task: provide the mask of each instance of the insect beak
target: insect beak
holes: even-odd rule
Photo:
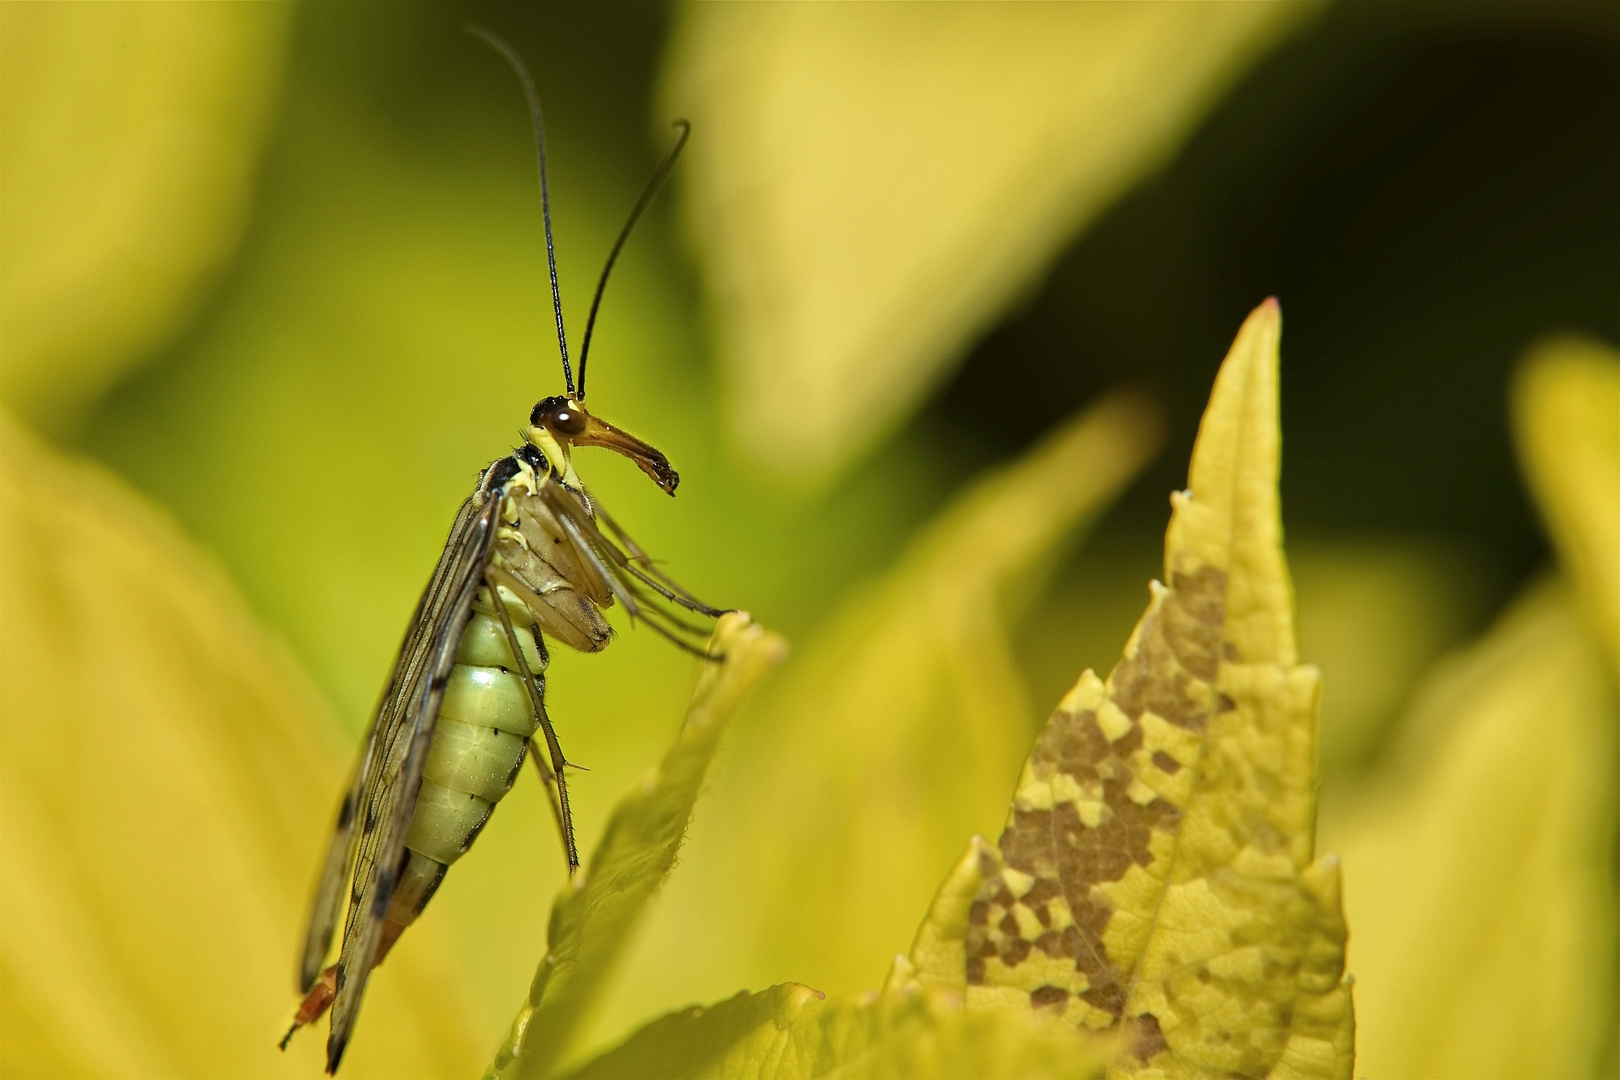
[[[580,434],[569,438],[573,446],[595,446],[610,449],[629,458],[667,493],[673,496],[680,477],[662,453],[647,443],[587,413],[585,430]]]

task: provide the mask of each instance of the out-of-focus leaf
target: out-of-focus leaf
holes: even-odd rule
[[[673,1001],[711,998],[790,974],[836,995],[874,985],[887,959],[904,947],[938,880],[955,859],[963,835],[989,828],[1000,815],[1035,723],[1007,641],[1006,590],[1058,550],[1077,527],[1101,510],[1156,450],[1161,422],[1156,409],[1136,396],[1107,398],[1012,467],[980,479],[918,539],[884,581],[855,591],[855,598],[749,717],[701,829],[639,952],[636,981],[621,992],[639,1003],[615,1013],[646,1016]]]
[[[547,1075],[577,1040],[645,906],[674,863],[722,730],[745,689],[786,654],[786,641],[756,625],[745,613],[731,612],[721,618],[709,647],[723,654],[723,662],[705,667],[677,739],[662,761],[620,800],[588,865],[559,895],[552,909],[548,952],[541,962],[527,1000],[490,1069],[491,1076],[514,1077]]]
[[[1536,348],[1526,361],[1514,391],[1514,417],[1520,456],[1543,517],[1576,590],[1578,600],[1607,649],[1608,658],[1620,675],[1620,354],[1600,343],[1579,339],[1554,339]]]
[[[485,464],[507,452],[537,399],[560,390],[529,121],[520,88],[489,48],[462,33],[454,6],[312,5],[302,7],[274,156],[255,209],[254,234],[220,296],[162,367],[128,381],[93,414],[94,452],[168,508],[227,565],[255,610],[287,638],[357,740],[455,514]],[[772,612],[771,622],[807,626],[832,607],[852,570],[881,566],[949,485],[924,447],[899,447],[820,506],[773,495],[739,474],[724,451],[690,302],[669,246],[660,199],[619,260],[592,341],[589,390],[593,409],[665,451],[683,477],[673,500],[617,454],[586,448],[574,460],[591,493],[679,580],[711,603]],[[522,778],[433,899],[425,919],[448,919],[479,1002],[480,1044],[491,1050],[504,1035],[544,948],[549,901],[566,879],[542,791],[532,777]],[[694,679],[694,658],[621,621],[612,648],[591,656],[555,650],[547,700],[569,758],[591,768],[573,779],[578,832],[588,851],[617,797],[666,749]],[[576,349],[597,272],[645,176],[640,155],[619,155],[570,101],[581,93],[578,78],[556,81],[547,97],[553,213],[563,294]],[[672,1005],[769,983],[726,981],[713,994],[661,997],[618,1021],[620,1030]],[[356,501],[355,470],[383,460],[391,478],[367,510]],[[533,33],[553,24],[557,8],[509,9]],[[613,21],[587,8],[561,9],[564,25]],[[632,148],[640,148],[642,102],[636,101]],[[538,70],[545,55],[523,48]]]
[[[1187,491],[1176,494],[1165,547],[1166,586],[1154,582],[1151,603],[1106,683],[1087,670],[1050,719],[1025,765],[999,845],[976,839],[942,889],[913,947],[912,958],[926,986],[965,988],[968,1004],[1026,1004],[1096,1030],[1123,1025],[1132,1038],[1113,1070],[1120,1075],[1349,1076],[1353,1026],[1336,858],[1314,859],[1316,670],[1297,663],[1277,490],[1281,446],[1277,417],[1279,311],[1270,300],[1249,316],[1220,371],[1195,445]]]
[[[294,1004],[296,951],[317,856],[326,841],[342,770],[329,719],[280,645],[256,625],[231,587],[168,520],[102,469],[57,456],[0,414],[0,860],[0,1073],[9,1076],[260,1076],[314,1074],[320,1067],[319,1039],[304,1040],[280,1055],[274,1045]],[[446,961],[443,933],[423,923],[375,979],[350,1065],[354,1075],[453,1075],[475,1068],[480,1050],[468,1035],[468,989]]]
[[[923,989],[910,975],[909,963],[901,957],[885,990],[832,1000],[802,984],[782,984],[756,994],[742,993],[708,1008],[697,1006],[660,1018],[571,1075],[577,1077],[695,1077],[758,1078],[863,1077],[1085,1077],[1099,1073],[1114,1049],[1110,1040],[1084,1036],[1026,1007],[964,1010],[960,995]]]
[[[232,251],[247,217],[251,183],[277,88],[289,7],[282,4],[153,3],[7,4],[0,8],[0,64],[6,72],[0,96],[0,222],[0,396],[21,415],[46,430],[69,431],[118,375],[173,334],[191,312],[202,287]]]
[[[1615,712],[1602,661],[1584,634],[1567,589],[1543,587],[1521,602],[1481,644],[1438,670],[1421,693],[1391,759],[1387,785],[1352,803],[1325,807],[1322,838],[1343,853],[1351,941],[1349,965],[1357,981],[1357,1069],[1367,1076],[1591,1076],[1605,1024],[1613,1015],[1615,901],[1609,861],[1614,830]]]
[[[1349,779],[1374,755],[1414,686],[1444,650],[1466,637],[1471,620],[1479,614],[1470,599],[1477,590],[1464,554],[1439,543],[1403,537],[1381,536],[1289,543],[1289,564],[1297,595],[1297,621],[1300,651],[1321,669],[1326,690],[1320,705],[1319,769],[1325,782]]]
[[[694,121],[686,184],[690,225],[714,303],[735,433],[751,457],[782,475],[819,480],[854,460],[911,411],[975,334],[983,330],[1092,216],[1171,152],[1224,85],[1312,9],[1305,4],[1107,5],[690,5],[674,42],[664,96],[667,111]]]

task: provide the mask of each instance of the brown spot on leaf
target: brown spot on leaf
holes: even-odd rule
[[[1011,909],[1016,902],[1001,871],[987,875],[969,915],[966,942],[969,983],[980,984],[988,977],[984,959],[993,954],[1014,968],[1036,950],[1053,961],[1073,963],[1075,975],[1065,988],[1054,964],[1052,981],[1030,995],[1036,1006],[1068,1001],[1075,996],[1119,1020],[1123,1014],[1134,956],[1108,957],[1103,941],[1115,909],[1098,887],[1121,880],[1133,866],[1151,867],[1154,832],[1175,832],[1181,812],[1160,797],[1140,805],[1129,796],[1139,766],[1132,760],[1143,744],[1142,716],[1149,712],[1188,731],[1203,732],[1218,697],[1212,685],[1222,661],[1225,573],[1208,567],[1191,574],[1179,573],[1142,618],[1132,648],[1107,678],[1108,697],[1133,723],[1111,743],[1104,735],[1095,711],[1055,712],[1037,740],[1027,766],[1037,781],[1062,775],[1085,793],[1084,799],[1101,801],[1102,813],[1086,813],[1087,826],[1075,801],[1060,798],[1047,809],[1014,809],[998,843],[1007,870],[1034,878],[1023,898],[1041,925],[1027,937]],[[1156,1017],[1143,1020],[1145,1059],[1165,1048]],[[1162,749],[1150,756],[1154,765],[1168,775],[1184,767]],[[1051,902],[1061,896],[1073,922],[1056,931]]]
[[[1062,1006],[1066,1004],[1070,995],[1066,989],[1049,985],[1044,985],[1031,992],[1031,1005],[1037,1008],[1056,1006]]]
[[[1021,937],[1012,937],[1005,943],[1000,954],[1002,962],[1007,966],[1011,967],[1023,962],[1032,950],[1032,946],[1029,941]]]
[[[1207,717],[1201,700],[1208,691],[1207,684],[1185,668],[1165,638],[1163,618],[1164,604],[1144,617],[1134,652],[1122,659],[1109,677],[1110,696],[1127,715],[1135,720],[1148,710],[1176,725],[1193,730],[1202,730]]]
[[[1048,878],[1038,878],[1023,899],[1027,905],[1044,907],[1048,901],[1061,895],[1061,889],[1057,882]]]
[[[1155,1056],[1168,1048],[1159,1022],[1154,1014],[1145,1013],[1135,1019],[1133,1023],[1132,1053],[1143,1063],[1147,1063]]]
[[[1179,572],[1172,574],[1172,588],[1163,603],[1163,630],[1166,641],[1184,668],[1204,682],[1213,682],[1220,663],[1226,573],[1207,565],[1190,575]]]
[[[1123,1010],[1126,997],[1126,987],[1120,979],[1110,973],[1110,978],[1106,983],[1090,987],[1080,995],[1087,1002],[1097,1008],[1118,1017]]]

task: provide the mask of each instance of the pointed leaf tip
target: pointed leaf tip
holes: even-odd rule
[[[1279,306],[1270,300],[1249,315],[1220,370],[1195,446],[1188,490],[1177,494],[1166,540],[1166,585],[1154,583],[1148,608],[1107,680],[1085,671],[1046,725],[1024,766],[1005,828],[996,846],[975,841],[941,889],[910,956],[922,984],[961,988],[970,1007],[1022,1002],[1080,1027],[1117,1029],[1128,1040],[1113,1075],[1203,1074],[1347,1076],[1351,1070],[1353,1025],[1337,860],[1313,860],[1317,671],[1297,665],[1276,485],[1280,455],[1277,403]]]
[[[1282,529],[1277,484],[1280,472],[1279,382],[1281,311],[1274,298],[1259,305],[1245,321],[1218,372],[1193,451],[1187,491],[1174,498],[1175,511],[1166,541],[1165,582],[1175,589],[1179,581],[1218,576],[1222,585],[1226,642],[1246,660],[1293,664],[1295,656],[1291,587],[1282,555]]]
[[[1575,585],[1576,594],[1589,624],[1603,643],[1614,672],[1620,672],[1620,353],[1596,341],[1567,337],[1548,340],[1532,349],[1516,377],[1513,394],[1513,418],[1519,453],[1530,486],[1562,563]]]

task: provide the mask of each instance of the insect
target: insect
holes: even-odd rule
[[[486,467],[456,516],[447,543],[412,618],[342,800],[300,953],[298,983],[303,999],[282,1048],[297,1030],[331,1011],[326,1069],[335,1073],[349,1041],[369,976],[428,903],[451,863],[467,851],[529,757],[545,785],[571,874],[579,865],[565,774],[569,767],[545,708],[547,639],[584,652],[601,651],[612,638],[603,610],[620,602],[632,617],[706,659],[702,621],[721,615],[666,576],[589,494],[576,475],[572,452],[577,447],[604,447],[627,457],[671,496],[680,478],[660,451],[587,411],[585,378],[591,335],[609,274],[633,227],[672,168],[691,129],[678,120],[679,136],[637,200],[607,259],[587,318],[576,385],[570,365],[552,237],[543,118],[533,80],[515,50],[486,30],[468,28],[504,56],[524,87],[534,128],[551,292],[566,392],[535,404],[520,447]],[[345,911],[339,959],[323,969],[341,911]]]

